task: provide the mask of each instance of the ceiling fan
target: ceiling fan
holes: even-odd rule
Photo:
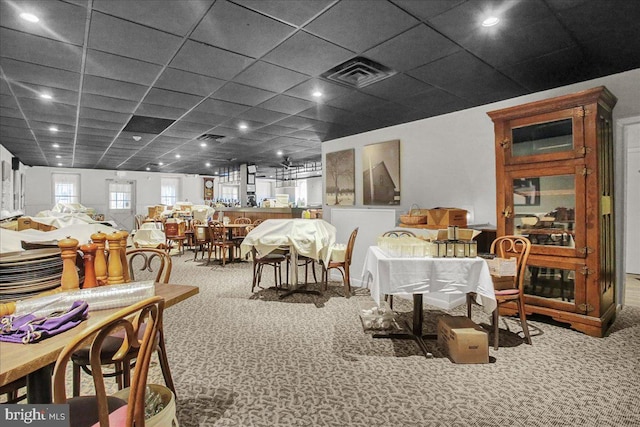
[[[291,157],[286,157],[284,161],[279,163],[283,168],[287,170],[291,168],[303,167],[302,166],[304,165],[299,165],[293,164],[293,163],[290,158]]]

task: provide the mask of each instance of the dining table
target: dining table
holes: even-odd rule
[[[317,261],[322,261],[324,265],[328,265],[332,249],[335,244],[336,236],[336,229],[333,225],[322,219],[310,219],[293,218],[289,219],[267,219],[248,233],[243,240],[240,246],[242,256],[248,255],[255,247],[258,257],[263,257],[274,251],[283,247],[289,248],[292,275],[291,284],[287,292],[280,295],[281,299],[295,293],[308,293],[319,294],[320,292],[314,289],[307,289],[299,284],[298,273],[298,257],[301,255]]]
[[[0,387],[26,376],[27,380],[27,403],[51,403],[52,399],[51,377],[56,359],[63,349],[77,334],[86,329],[105,319],[123,307],[110,309],[90,311],[86,320],[69,330],[35,343],[23,344],[4,342],[0,342]],[[156,296],[162,296],[165,301],[165,309],[174,305],[199,293],[198,286],[156,283],[154,287]]]
[[[435,333],[423,334],[423,300],[434,306],[447,310],[466,303],[466,294],[474,293],[478,304],[490,315],[497,307],[492,278],[486,261],[479,257],[456,258],[450,257],[400,257],[392,256],[377,246],[371,246],[367,249],[362,274],[363,284],[368,288],[375,303],[379,305],[382,295],[396,295],[413,298],[413,317],[410,332],[373,334],[374,338],[413,339],[417,342],[426,357],[431,356],[423,340],[436,338]]]

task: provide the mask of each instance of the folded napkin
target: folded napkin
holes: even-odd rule
[[[32,314],[28,314],[20,316],[3,316],[0,320],[0,341],[28,344],[42,340],[70,329],[76,326],[87,318],[88,310],[88,305],[86,301],[74,301],[70,308],[64,311],[53,312],[45,316],[39,316]]]

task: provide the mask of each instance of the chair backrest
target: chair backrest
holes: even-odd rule
[[[79,332],[65,347],[59,355],[55,364],[53,375],[53,403],[58,404],[67,403],[66,384],[66,367],[73,353],[83,347],[90,341],[90,356],[92,375],[97,403],[100,426],[109,426],[109,411],[100,355],[104,341],[110,335],[122,332],[125,338],[122,345],[112,359],[122,361],[132,348],[137,348],[136,366],[131,383],[127,406],[126,425],[144,425],[145,405],[145,392],[151,356],[155,349],[155,341],[161,324],[164,307],[164,299],[156,296],[134,304],[120,310],[98,323]]]
[[[359,228],[355,228],[352,232],[349,238],[345,254],[345,264],[349,266],[351,263],[352,258],[352,254],[355,243],[355,241],[358,231]]]
[[[416,237],[415,233],[412,232],[407,230],[391,230],[382,234],[382,237]]]
[[[165,283],[169,283],[172,267],[172,257],[165,251],[152,248],[139,248],[130,250],[126,252],[130,277],[132,281],[148,280],[152,279],[156,282]]]
[[[254,226],[258,226],[260,224],[265,220],[262,219],[256,219],[253,223]]]
[[[218,221],[210,221],[208,230],[209,228],[210,239],[212,243],[222,243],[226,241],[226,237],[225,228],[223,223]]]
[[[514,287],[517,287],[522,293],[524,289],[524,281],[528,259],[531,248],[531,242],[525,236],[505,235],[494,240],[491,246],[491,253],[501,258],[517,258],[517,276],[514,276]]]
[[[135,228],[136,230],[140,229],[146,217],[145,215],[138,214],[136,215],[135,216]]]
[[[250,218],[244,217],[238,217],[240,218],[236,218],[234,221],[235,224],[248,224],[246,225],[252,224],[252,222]]]

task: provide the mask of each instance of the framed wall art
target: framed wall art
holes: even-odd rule
[[[400,140],[393,140],[384,142],[368,145],[363,148],[362,162],[363,170],[363,205],[400,205]]]
[[[355,205],[355,149],[349,149],[326,154],[325,162],[326,166],[325,168],[326,172],[325,178],[326,200],[327,205]]]

